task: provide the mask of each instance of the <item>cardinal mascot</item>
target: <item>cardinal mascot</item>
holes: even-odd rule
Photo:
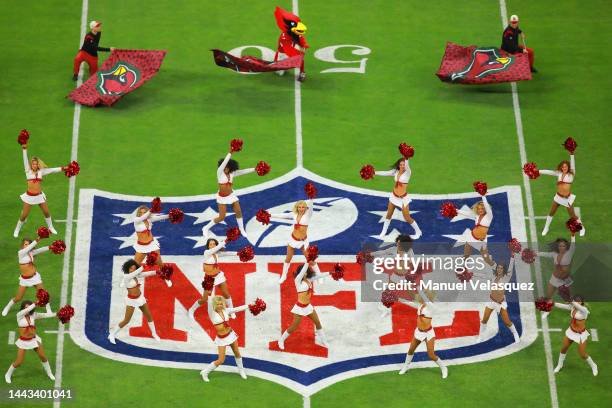
[[[278,46],[274,61],[300,55],[304,55],[309,46],[304,36],[307,28],[301,21],[299,17],[277,6],[274,13],[277,24],[281,31],[278,41]],[[306,79],[306,75],[304,71],[304,62],[302,61],[300,68],[300,73],[298,79],[301,83]],[[275,71],[281,76],[286,71]]]

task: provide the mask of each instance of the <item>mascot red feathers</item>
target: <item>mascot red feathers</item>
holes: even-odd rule
[[[303,55],[309,46],[304,36],[307,28],[301,21],[299,17],[277,6],[274,13],[277,24],[281,31],[281,34],[278,41],[278,48],[273,61],[277,62],[280,53],[289,57]],[[304,63],[302,62],[300,69],[299,81],[304,81],[306,77],[304,70]]]

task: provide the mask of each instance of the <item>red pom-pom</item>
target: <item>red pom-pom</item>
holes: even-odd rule
[[[152,200],[151,205],[150,212],[153,213],[160,213],[162,210],[162,205],[160,197],[156,197]]]
[[[249,245],[245,247],[238,251],[238,255],[241,262],[247,262],[253,259],[254,257],[254,251],[253,247]]]
[[[169,221],[174,224],[181,223],[184,219],[184,215],[183,211],[177,208],[171,208],[169,212]]]
[[[571,302],[572,299],[570,291],[570,287],[566,285],[563,285],[558,288],[558,292],[562,299],[567,302]]]
[[[270,222],[271,215],[268,211],[264,209],[260,209],[256,214],[256,220],[264,225],[268,225]]]
[[[214,277],[209,275],[205,275],[204,279],[202,283],[202,286],[205,291],[210,291],[212,290],[214,286],[214,282],[215,278]]]
[[[318,246],[316,245],[310,245],[306,251],[306,260],[309,262],[314,262],[318,256],[319,254]]]
[[[473,183],[473,186],[476,192],[481,195],[483,196],[486,195],[487,191],[487,185],[485,182],[479,181],[477,181]]]
[[[74,315],[74,310],[72,306],[68,304],[61,308],[57,311],[56,315],[60,321],[64,324],[68,323],[70,320]]]
[[[157,264],[159,258],[159,254],[156,252],[149,252],[146,257],[146,262],[144,263],[148,266],[153,266]]]
[[[55,254],[63,254],[66,249],[66,245],[64,241],[62,240],[55,240],[49,247],[50,250]]]
[[[540,175],[540,173],[537,167],[536,163],[531,162],[527,163],[523,166],[523,171],[526,176],[531,179],[537,179]]]
[[[50,235],[50,231],[47,227],[43,226],[40,226],[37,231],[37,235],[41,238],[48,238]]]
[[[572,217],[566,222],[566,226],[571,233],[574,234],[582,230],[583,228],[582,224],[580,222],[577,217]]]
[[[304,190],[306,194],[309,199],[314,199],[317,195],[317,190],[315,186],[312,182],[309,182],[305,185]]]
[[[331,273],[331,277],[335,280],[337,281],[343,278],[345,269],[343,265],[337,262],[334,266],[333,270]]]
[[[42,288],[37,290],[36,296],[37,300],[36,305],[41,307],[46,305],[50,302],[50,297],[49,292]]]
[[[240,152],[242,149],[243,144],[243,140],[241,139],[232,139],[230,143],[230,148],[231,152]]]
[[[516,238],[512,238],[508,243],[508,247],[513,254],[516,254],[521,252],[522,248],[521,244]]]
[[[563,145],[566,150],[571,154],[573,154],[577,147],[577,142],[572,137],[568,137],[564,142]]]
[[[26,145],[29,139],[29,133],[26,129],[22,129],[24,130],[21,130],[18,136],[17,141],[21,146]]]
[[[451,202],[446,202],[441,205],[441,209],[440,211],[441,215],[447,218],[453,219],[458,213],[456,206]]]
[[[226,242],[228,243],[234,241],[236,241],[240,236],[241,235],[238,227],[231,227],[233,228],[228,228],[226,232]]]
[[[384,306],[388,308],[391,308],[394,303],[398,301],[398,296],[394,291],[388,290],[386,290],[382,292],[381,297],[381,301]]]
[[[163,265],[156,270],[156,274],[162,279],[166,280],[170,280],[171,277],[173,273],[173,265],[164,263]]]
[[[524,250],[523,248],[521,255],[521,259],[526,263],[531,264],[535,261],[536,257],[536,255],[535,251],[534,251],[529,248],[525,248]]]
[[[462,282],[469,281],[473,278],[473,273],[466,268],[462,267],[460,267],[455,271],[457,278]]]
[[[375,174],[375,170],[373,166],[368,164],[362,167],[360,171],[360,175],[363,180],[368,180],[373,178]]]
[[[359,251],[356,256],[356,262],[361,265],[365,265],[367,263],[372,263],[374,259],[373,255],[368,251]]]
[[[545,312],[550,312],[554,306],[554,302],[551,300],[542,297],[542,298],[537,299],[535,302],[535,306],[537,310]]]
[[[401,154],[405,159],[409,159],[413,157],[414,155],[414,147],[410,146],[405,143],[401,143],[398,148]]]
[[[269,173],[271,169],[271,168],[269,164],[263,161],[261,161],[256,165],[255,170],[259,176],[263,176]]]
[[[78,163],[79,162],[73,161],[64,167],[64,172],[67,177],[72,177],[78,175],[80,171],[80,167]]]
[[[258,298],[257,298],[254,303],[253,303],[248,306],[251,313],[255,316],[266,310],[267,305],[266,304],[262,299]]]

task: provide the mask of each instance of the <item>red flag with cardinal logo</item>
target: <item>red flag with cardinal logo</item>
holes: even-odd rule
[[[233,70],[237,72],[265,72],[285,70],[294,68],[298,68],[301,66],[304,56],[303,54],[297,55],[280,61],[274,62],[267,61],[251,56],[238,57],[220,50],[218,49],[212,49],[215,64],[221,67],[225,67]]]
[[[99,70],[78,88],[72,91],[68,97],[74,101],[83,105],[94,106],[102,104],[110,106],[119,100],[123,96],[139,87],[156,75],[160,68],[166,53],[166,50],[114,50],[102,65]]]
[[[448,41],[442,62],[436,74],[443,82],[466,84],[481,84],[511,82],[532,79],[527,53],[510,54],[500,49],[493,47],[480,47],[474,46],[464,47]]]

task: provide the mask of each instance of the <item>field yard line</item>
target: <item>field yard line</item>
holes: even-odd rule
[[[296,141],[296,168],[303,168],[303,158],[302,135],[302,122],[301,99],[301,82],[297,80],[299,75],[299,69],[295,69],[295,82],[294,86],[295,94],[295,119]],[[297,15],[299,14],[299,9],[298,0],[293,0],[292,5],[292,12]]]
[[[9,345],[13,345],[15,342],[16,332],[14,331],[9,331],[8,336],[8,343]]]
[[[70,264],[71,256],[74,206],[75,188],[76,181],[75,177],[70,177],[69,182],[68,207],[67,209],[65,238],[66,248],[63,261],[62,280],[60,304],[65,306],[68,296],[68,288]],[[63,324],[58,323],[58,335],[56,357],[55,382],[55,388],[61,388],[62,380],[63,359],[64,345],[64,337],[65,333]],[[78,146],[81,106],[80,104],[75,103],[73,118],[73,123],[71,149],[71,161],[76,161],[78,154]],[[82,0],[81,26],[80,28],[79,47],[86,33],[88,9],[88,0]],[[82,85],[82,77],[83,71],[80,71],[76,87]],[[61,404],[61,399],[56,399],[53,404],[53,408],[59,408]]]
[[[548,375],[548,379],[552,408],[559,408],[556,382],[553,370],[553,360],[548,323],[547,319],[541,319],[542,331]],[[521,113],[516,82],[511,83],[513,105],[520,156],[521,166],[527,163],[527,157],[523,130]],[[529,180],[527,176],[523,174],[523,182],[527,204],[527,210],[529,218],[530,242],[537,246],[538,241],[531,189]],[[543,283],[541,266],[538,256],[534,263],[536,283],[539,295],[543,293]],[[508,25],[507,9],[505,0],[499,0],[499,4],[503,28]]]

